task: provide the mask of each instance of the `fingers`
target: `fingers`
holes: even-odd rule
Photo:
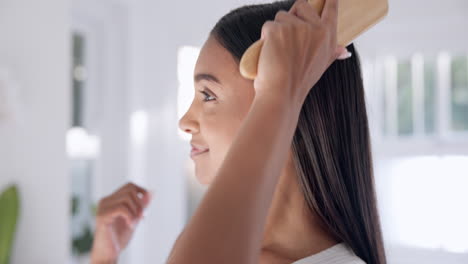
[[[150,200],[151,202],[152,196],[153,194],[150,192],[149,192],[141,198],[143,203],[143,206],[146,210],[146,208],[149,204]]]
[[[324,0],[324,2],[317,1],[310,3],[305,0],[297,0],[294,4],[289,13],[290,14],[298,17],[304,21],[309,23],[313,25],[320,25],[325,26],[321,28],[327,28],[330,33],[331,38],[330,40],[332,45],[336,45],[336,38],[338,15],[339,4],[338,3],[339,0]],[[335,59],[343,60],[348,58],[352,55],[345,47],[337,46],[334,56]],[[275,20],[282,21],[288,21],[293,22],[292,18],[286,14],[282,12],[278,12]],[[320,11],[322,8],[321,4],[323,4],[323,10],[320,15]]]
[[[108,217],[107,218],[111,221],[119,217],[122,217],[130,228],[134,230],[136,223],[136,221],[130,209],[124,204],[119,204],[115,205],[111,208],[109,208],[108,213]]]
[[[146,208],[151,198],[151,194],[145,189],[139,186],[132,183],[128,183],[122,187],[117,191],[113,194],[116,196],[121,195],[130,195],[130,197],[138,209],[138,215],[141,215],[144,208]]]
[[[289,13],[290,13],[298,17],[302,20],[307,22],[316,23],[320,21],[320,12],[305,0],[297,0],[293,5],[289,11]]]
[[[272,32],[274,32],[279,25],[277,22],[273,21],[266,21],[262,27],[261,35],[261,39],[266,39],[264,38]]]
[[[325,0],[325,3],[321,18],[324,21],[330,25],[331,25],[336,28],[338,17],[338,9],[339,7],[338,0]]]
[[[104,198],[99,202],[98,211],[98,217],[107,223],[114,221],[115,217],[122,216],[132,229],[137,221],[143,217],[144,210],[149,204],[151,197],[150,193],[146,190],[132,183],[128,183],[109,196]]]
[[[283,10],[278,12],[275,17],[275,22],[286,23],[305,23],[304,21],[299,18],[295,15],[289,12],[287,12]]]
[[[131,192],[128,194],[129,198],[128,202],[130,202],[135,211],[135,214],[134,214],[136,218],[140,218],[143,214],[144,206],[143,208],[143,203],[136,193],[132,192]]]
[[[117,201],[111,198],[107,197],[100,200],[98,207],[97,218],[97,225],[103,224],[106,225],[112,224],[115,220],[120,217],[124,219],[128,226],[133,229],[135,224],[135,211],[131,207],[130,203],[123,201]]]
[[[127,183],[115,192],[116,193],[118,193],[130,191],[136,191],[137,193],[141,193],[143,195],[147,194],[148,192],[147,190],[139,186],[134,184],[135,183]]]

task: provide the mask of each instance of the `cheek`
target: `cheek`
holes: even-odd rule
[[[242,122],[231,118],[221,118],[216,120],[210,120],[210,122],[207,122],[207,129],[205,134],[207,143],[210,148],[210,157],[213,164],[213,168],[216,169],[220,166],[226,155],[231,145],[240,126],[241,123]]]
[[[199,163],[197,174],[199,177],[199,181],[203,184],[209,184],[214,178],[239,130],[243,121],[248,113],[252,101],[253,95],[243,93],[245,94],[240,94],[236,97],[232,97],[228,102],[224,101],[217,105],[207,106],[204,110],[203,118],[200,121],[201,133],[203,136],[210,149],[205,161]]]
[[[216,170],[220,167],[225,157],[241,126],[246,114],[237,107],[233,107],[232,109],[222,111],[218,111],[216,115],[208,116],[204,119],[204,123],[200,126],[204,128],[203,135],[210,149],[211,170]]]

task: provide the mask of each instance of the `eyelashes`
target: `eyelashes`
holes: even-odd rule
[[[206,87],[205,90],[199,92],[204,96],[203,101],[206,102],[212,101],[216,100],[216,97],[215,97],[208,92],[209,91]]]

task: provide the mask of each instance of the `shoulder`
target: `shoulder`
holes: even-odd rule
[[[307,257],[299,260],[292,264],[366,264],[362,259],[355,255],[353,251],[344,243],[340,243],[316,254]]]

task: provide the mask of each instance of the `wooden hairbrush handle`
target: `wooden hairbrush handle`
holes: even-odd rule
[[[339,2],[338,18],[337,39],[338,45],[345,46],[349,45],[353,40],[385,17],[388,12],[388,0],[344,0]],[[248,48],[241,58],[240,65],[240,72],[243,77],[253,80],[257,75],[257,69],[260,52],[263,45],[263,40],[258,40]],[[325,0],[307,0],[321,15],[324,6]]]

